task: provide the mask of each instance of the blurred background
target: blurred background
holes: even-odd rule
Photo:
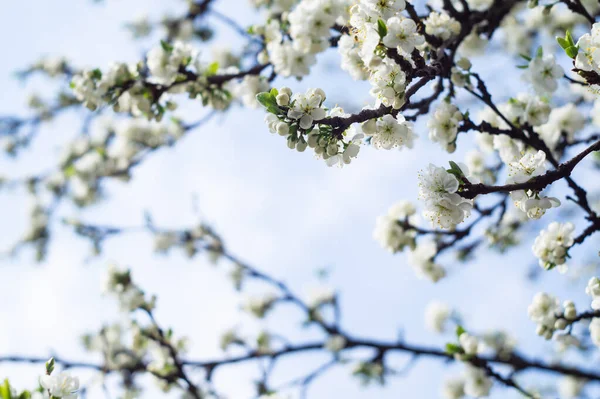
[[[83,210],[64,202],[53,217],[53,233],[46,259],[36,263],[34,251],[26,248],[0,262],[0,355],[60,356],[73,360],[102,361],[82,348],[80,337],[120,318],[115,300],[102,296],[102,284],[109,262],[130,267],[139,286],[158,296],[157,319],[191,341],[188,358],[201,360],[225,357],[219,346],[220,335],[234,325],[249,333],[263,326],[239,310],[242,297],[234,289],[220,265],[212,265],[203,255],[190,259],[177,249],[164,256],[153,253],[153,238],[142,231],[106,241],[102,255],[93,257],[90,244],[59,223],[62,217],[77,217],[89,222],[120,226],[142,226],[145,211],[151,213],[157,226],[186,228],[202,220],[212,225],[232,253],[258,268],[286,281],[295,292],[306,296],[312,288],[327,284],[339,292],[343,325],[352,335],[393,340],[401,334],[407,342],[442,348],[451,338],[434,335],[424,327],[424,309],[431,300],[443,301],[459,311],[467,328],[480,332],[495,329],[511,331],[523,352],[548,360],[549,344],[536,337],[534,324],[527,318],[527,306],[540,287],[563,299],[571,298],[583,309],[590,304],[583,291],[587,280],[548,272],[536,280],[527,277],[537,265],[530,248],[537,230],[520,235],[521,248],[504,255],[482,249],[471,262],[459,263],[452,254],[440,258],[450,275],[436,284],[418,279],[402,254],[390,255],[372,237],[375,219],[401,198],[417,202],[417,172],[431,161],[439,165],[461,158],[473,140],[464,134],[459,140],[459,150],[452,156],[428,140],[425,117],[414,128],[420,138],[412,151],[379,151],[365,146],[354,163],[343,168],[329,168],[311,154],[287,150],[284,139],[270,134],[263,122],[264,112],[235,106],[189,133],[174,146],[156,151],[134,170],[131,182],[106,181],[105,200]],[[27,99],[32,92],[49,97],[62,82],[36,75],[25,82],[13,74],[44,56],[64,56],[77,67],[105,67],[113,61],[137,62],[158,41],[159,35],[135,42],[123,25],[142,14],[158,20],[166,13],[177,15],[185,12],[185,3],[162,0],[51,1],[7,2],[0,16],[0,33],[3,57],[0,63],[0,114],[25,116]],[[386,386],[361,387],[348,366],[335,368],[311,385],[310,398],[438,398],[444,377],[460,372],[460,367],[421,357],[405,375],[388,379]],[[13,178],[41,172],[55,164],[65,143],[79,135],[89,110],[80,108],[62,114],[42,129],[30,147],[17,157],[0,155],[0,173]],[[328,95],[329,104],[339,103],[347,111],[355,111],[370,102],[368,82],[355,82],[339,68],[339,56],[335,48],[321,55],[311,77],[301,81],[276,79],[274,87],[286,85],[298,90],[321,86]],[[493,53],[499,45],[492,43],[485,56],[472,60],[499,102],[521,89],[516,60]],[[28,196],[21,187],[0,192],[0,251],[8,250],[27,228]],[[218,370],[214,384],[232,398],[253,398],[253,380],[259,375],[255,364],[242,364]],[[321,335],[315,328],[302,329],[300,314],[283,307],[262,323],[299,343]],[[283,382],[307,372],[323,361],[322,355],[300,355],[282,359],[274,378]],[[41,365],[0,364],[0,377],[8,377],[16,387],[35,387]],[[205,19],[216,30],[214,41],[200,45],[200,51],[209,57],[214,48],[235,48],[242,42],[236,32],[217,19]],[[259,18],[247,1],[217,0],[212,7],[247,27]],[[207,111],[197,102],[183,102],[178,114],[188,121],[199,120]],[[92,383],[87,397],[102,398],[106,394],[89,372],[77,371],[84,384]],[[518,397],[514,392],[495,387],[491,398]],[[571,264],[587,265],[589,252],[581,250]],[[464,97],[461,109],[480,110],[479,105]],[[163,397],[150,381],[145,397]],[[411,357],[395,355],[392,363],[401,368]],[[93,120],[89,129],[100,129],[108,114]],[[555,383],[528,372],[528,382]],[[327,270],[325,279],[319,277],[319,270]],[[597,237],[587,248],[598,247]]]

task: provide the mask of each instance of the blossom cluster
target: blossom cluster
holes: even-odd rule
[[[574,241],[573,235],[574,225],[569,222],[565,223],[551,222],[547,229],[542,230],[535,240],[533,247],[533,253],[539,259],[539,263],[542,268],[549,270],[558,266],[558,270],[562,272],[566,272],[566,261],[568,249],[573,245]]]
[[[364,135],[351,128],[341,135],[335,134],[331,125],[323,123],[326,119],[346,116],[340,107],[329,110],[324,107],[325,93],[320,89],[310,89],[305,93],[297,93],[293,94],[289,88],[285,87],[278,90],[273,88],[270,92],[260,93],[256,98],[268,110],[265,120],[270,132],[285,137],[289,148],[302,152],[308,147],[313,149],[316,157],[324,160],[328,166],[349,164],[358,154],[361,142]]]
[[[535,295],[532,302],[528,308],[528,312],[529,318],[537,324],[536,333],[548,340],[551,339],[555,331],[565,329],[577,315],[577,311],[573,302],[569,300],[565,301],[561,307],[558,298],[544,292],[540,292]]]
[[[401,201],[390,208],[386,214],[378,217],[376,221],[376,225],[373,234],[374,239],[378,241],[382,247],[392,253],[401,252],[407,247],[412,248],[416,247],[415,240],[416,234],[415,230],[409,227],[416,222],[416,209],[412,203],[408,201]]]
[[[156,299],[153,297],[149,300],[146,299],[144,291],[135,284],[132,279],[130,270],[124,270],[113,264],[111,264],[108,269],[107,277],[104,283],[104,292],[116,297],[123,312],[131,312],[140,309],[150,310],[154,308]]]
[[[461,184],[457,177],[458,176],[469,174],[465,166],[461,168],[457,166],[452,168],[453,174],[443,168],[430,164],[427,169],[419,174],[419,197],[424,200],[426,207],[423,213],[426,218],[430,220],[433,225],[438,225],[445,229],[452,229],[470,215],[470,212],[473,206],[472,200],[468,200],[459,195],[458,191]]]
[[[515,184],[524,183],[535,177],[542,175],[546,170],[546,155],[543,151],[533,152],[530,151],[518,160],[509,164],[509,176],[506,182],[508,184]],[[526,213],[529,218],[534,219],[538,219],[542,217],[548,209],[559,206],[560,202],[557,198],[541,196],[540,192],[532,190],[516,190],[511,192],[510,195],[515,205],[521,210]]]

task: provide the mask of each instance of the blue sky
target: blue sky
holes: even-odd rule
[[[403,255],[391,256],[371,238],[376,217],[401,198],[417,201],[416,172],[434,158],[437,165],[458,157],[461,151],[451,156],[429,142],[423,122],[415,127],[420,140],[413,151],[379,151],[364,147],[358,159],[345,169],[328,168],[310,154],[287,150],[284,139],[268,134],[261,111],[236,109],[195,130],[173,147],[154,154],[135,170],[131,183],[107,183],[107,200],[84,211],[62,205],[58,214],[106,224],[140,225],[144,209],[150,211],[159,225],[178,227],[190,226],[198,220],[192,209],[192,198],[196,195],[202,216],[216,228],[232,253],[288,282],[300,294],[318,284],[314,271],[325,266],[332,271],[330,281],[340,292],[344,327],[355,335],[394,340],[401,328],[407,341],[441,347],[447,340],[425,331],[422,312],[430,299],[442,300],[459,309],[467,327],[478,332],[497,327],[514,332],[524,351],[541,355],[545,346],[534,335],[534,325],[527,318],[526,308],[538,288],[523,278],[534,260],[529,249],[534,236],[523,236],[523,249],[506,256],[483,254],[464,266],[449,258],[442,258],[450,276],[436,285],[417,279]],[[177,252],[167,257],[152,255],[152,240],[142,233],[107,242],[103,256],[89,261],[89,245],[58,225],[46,261],[37,265],[27,250],[16,259],[0,263],[0,354],[48,355],[54,353],[73,359],[95,359],[81,351],[79,336],[120,318],[112,299],[100,297],[102,279],[109,260],[133,267],[134,276],[148,292],[158,294],[158,319],[192,341],[189,357],[201,359],[223,356],[217,348],[219,334],[231,326],[248,323],[248,332],[260,326],[238,312],[240,298],[232,290],[223,267],[213,267],[202,256],[189,261]],[[11,73],[43,55],[65,55],[77,65],[103,67],[115,60],[136,61],[146,45],[133,42],[121,25],[143,11],[158,17],[165,9],[183,9],[163,0],[107,0],[103,3],[35,0],[9,3],[0,16],[0,29],[5,57],[0,65],[0,112],[24,114],[25,94],[54,87],[45,80],[35,78],[27,86],[13,79]],[[423,358],[406,377],[392,378],[384,388],[361,389],[356,381],[349,379],[349,367],[336,369],[313,385],[311,398],[343,397],[348,399],[413,397],[436,398],[444,375],[460,372]],[[19,161],[0,156],[0,173],[21,175],[41,170],[56,160],[61,144],[78,133],[84,111],[62,117],[48,126]],[[330,101],[355,109],[369,102],[367,85],[355,83],[337,69],[338,55],[333,51],[323,56],[314,76],[301,82],[284,82],[294,88],[323,87]],[[0,248],[6,248],[25,228],[27,205],[23,192],[0,193]],[[216,380],[235,399],[249,398],[251,368],[243,366],[215,374]],[[519,89],[519,79],[497,79],[506,67],[496,56],[475,62],[494,88]],[[41,368],[0,364],[0,376],[7,376],[22,388],[33,385]],[[266,324],[301,339],[298,316],[281,310]],[[218,0],[217,8],[243,23],[248,23],[248,8],[238,7],[238,0]],[[303,357],[282,363],[281,378],[301,368],[313,366],[319,359]],[[555,274],[542,278],[545,288],[558,294],[572,287]],[[197,120],[205,111],[196,103],[184,107],[187,120]],[[225,28],[226,33],[217,37],[218,46],[238,39]],[[586,281],[578,281],[574,298],[587,305],[582,293]],[[505,398],[513,393],[495,388],[493,398]],[[90,398],[104,397],[100,389],[90,391]]]

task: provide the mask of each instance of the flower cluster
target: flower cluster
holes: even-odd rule
[[[129,330],[134,332],[134,337],[131,344],[125,342],[125,329],[119,324],[112,324],[104,327],[97,333],[93,334],[87,334],[82,337],[83,345],[87,351],[100,353],[105,360],[107,368],[114,370],[130,367],[137,363],[142,359],[146,352],[146,346],[144,341],[137,338],[135,333],[140,330],[134,323]]]
[[[544,292],[540,292],[535,295],[532,302],[528,308],[528,312],[529,318],[537,324],[536,333],[548,340],[551,339],[556,330],[564,330],[577,315],[576,309],[574,303],[568,300],[564,302],[562,308],[558,299]]]
[[[535,92],[540,95],[546,95],[555,92],[558,87],[558,81],[564,74],[564,70],[556,62],[554,55],[550,54],[544,56],[540,48],[536,56],[532,59],[530,61],[522,76],[525,81],[531,84]]]
[[[395,118],[389,114],[377,119],[372,119],[362,124],[362,129],[365,135],[370,138],[370,142],[373,147],[377,149],[384,149],[388,150],[394,148],[412,148],[416,137],[414,132],[412,123],[406,121],[404,117],[399,113]]]
[[[542,151],[536,152],[528,152],[521,158],[518,161],[509,163],[509,176],[506,182],[508,184],[516,184],[526,182],[533,178],[542,174],[546,171],[546,154]],[[549,208],[560,206],[560,202],[557,198],[540,196],[540,192],[529,190],[516,190],[509,193],[515,205],[522,211],[526,213],[529,218],[534,219],[538,219],[542,217]]]
[[[560,107],[553,108],[549,115],[548,122],[535,128],[535,130],[550,149],[555,149],[559,143],[562,136],[568,144],[573,141],[576,133],[584,128],[585,122],[585,117],[581,112],[574,104],[570,103]]]
[[[595,23],[592,27],[591,32],[587,33],[580,37],[576,44],[576,46],[579,51],[576,56],[575,61],[575,67],[584,71],[590,71],[600,73],[600,23]]]
[[[512,123],[517,126],[527,124],[535,127],[543,124],[547,122],[551,108],[546,99],[526,93],[519,93],[516,97],[509,99],[508,104],[502,104],[499,108],[508,119]]]
[[[429,138],[434,142],[438,143],[447,151],[451,153],[456,149],[456,140],[459,124],[463,117],[463,116],[456,106],[444,100],[436,109],[427,123],[429,130]]]
[[[253,26],[252,31],[263,36],[267,42],[266,49],[260,62],[266,63],[271,62],[277,74],[288,77],[293,76],[300,78],[307,75],[310,71],[310,67],[316,63],[315,55],[323,51],[329,47],[330,30],[335,24],[344,25],[347,19],[347,10],[350,3],[346,0],[302,0],[291,12],[283,14],[279,19],[272,18],[265,26]]]
[[[478,398],[488,396],[493,384],[491,378],[487,376],[486,372],[479,368],[470,365],[466,365],[464,376],[452,378],[445,381],[442,391],[442,396],[446,399],[460,399],[466,396]]]
[[[130,270],[125,270],[119,269],[115,264],[110,264],[108,270],[108,274],[104,284],[104,291],[109,294],[116,296],[119,302],[121,310],[125,312],[131,312],[140,309],[152,310],[155,306],[155,299],[153,296],[150,300],[146,300],[144,292],[133,282]]]
[[[151,76],[151,80],[159,84],[167,86],[173,84],[178,77],[181,68],[187,67],[196,57],[192,46],[186,43],[177,40],[173,45],[162,41],[161,46],[155,47],[148,52],[147,57],[147,65]]]
[[[431,240],[422,240],[417,243],[415,248],[409,252],[408,261],[415,270],[417,276],[429,279],[433,282],[436,282],[445,277],[446,273],[445,269],[434,261],[438,251],[437,244]]]
[[[591,305],[592,309],[596,310],[600,310],[600,279],[597,277],[592,277],[588,282],[586,289],[586,294],[592,297],[592,301]]]
[[[356,158],[360,149],[360,144],[364,134],[354,132],[353,126],[341,135],[335,134],[331,125],[321,122],[332,117],[345,117],[343,110],[338,107],[328,111],[323,104],[326,98],[325,93],[320,89],[310,89],[304,94],[299,93],[293,94],[289,88],[285,87],[279,90],[273,89],[269,92],[258,94],[256,98],[269,112],[265,118],[266,123],[270,132],[286,137],[289,148],[302,152],[308,147],[314,149],[315,155],[324,160],[328,166],[349,164],[353,158]]]
[[[435,36],[445,41],[460,33],[461,25],[457,20],[451,17],[446,12],[431,12],[424,22],[425,26],[425,32],[430,35]]]
[[[382,247],[392,253],[403,251],[405,247],[414,248],[416,234],[415,230],[410,228],[410,225],[416,222],[416,210],[413,204],[408,201],[402,201],[390,207],[386,215],[379,216],[376,221],[376,226],[373,235],[374,239],[378,241]]]
[[[269,310],[270,310],[277,300],[276,296],[272,294],[266,294],[259,296],[249,296],[246,298],[242,308],[254,316],[258,318],[263,318]]]
[[[567,267],[565,263],[568,255],[566,251],[573,245],[574,239],[573,237],[574,225],[569,222],[565,223],[551,222],[547,229],[542,230],[536,238],[532,249],[534,254],[539,260],[540,266],[546,270],[550,270],[558,266],[558,270],[562,272],[566,272]]]
[[[458,194],[460,183],[455,174],[448,172],[446,169],[430,164],[427,170],[419,174],[419,196],[425,201],[426,207],[423,213],[425,217],[431,221],[433,225],[438,225],[445,229],[451,229],[468,217],[473,206],[473,202],[462,197]],[[455,173],[465,173],[460,169],[458,170],[452,169]]]
[[[425,325],[429,330],[437,333],[441,333],[445,331],[447,323],[451,316],[452,312],[449,306],[443,302],[435,301],[431,301],[427,306],[425,310]]]
[[[52,358],[45,363],[46,374],[40,377],[40,385],[47,393],[50,398],[69,399],[77,399],[80,386],[79,379],[78,377],[73,377],[68,373],[63,371],[59,373],[54,372],[55,364],[54,358]],[[11,392],[2,391],[6,393],[8,398],[12,397]],[[30,393],[29,395],[22,395],[18,397],[31,397]],[[3,387],[8,387],[8,383],[7,380]]]

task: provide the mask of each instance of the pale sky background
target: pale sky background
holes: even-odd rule
[[[57,214],[110,225],[141,225],[143,210],[150,211],[159,226],[187,227],[198,221],[192,209],[192,197],[196,194],[202,217],[216,228],[233,254],[285,281],[299,294],[318,284],[314,270],[327,266],[332,271],[330,281],[340,292],[343,327],[354,335],[393,341],[402,328],[406,341],[440,348],[454,337],[435,336],[425,330],[423,312],[430,299],[443,300],[460,311],[469,330],[478,331],[499,328],[514,332],[523,352],[542,357],[549,345],[539,340],[525,310],[538,288],[524,277],[535,260],[530,251],[533,235],[523,237],[523,248],[506,256],[480,253],[476,260],[462,266],[449,257],[441,258],[450,275],[436,285],[416,277],[404,254],[390,255],[371,238],[376,218],[399,199],[417,200],[416,172],[432,160],[439,165],[460,157],[461,151],[451,156],[429,142],[423,122],[415,127],[420,140],[413,151],[379,151],[365,147],[349,168],[329,168],[310,154],[287,150],[284,139],[269,134],[263,123],[263,111],[237,109],[195,130],[173,147],[156,152],[134,171],[131,183],[110,182],[106,186],[107,200],[82,211],[65,204]],[[107,241],[103,256],[89,261],[89,244],[57,224],[46,262],[36,264],[31,250],[25,250],[17,259],[0,262],[0,355],[13,354],[44,356],[54,353],[73,360],[99,360],[81,350],[78,337],[120,317],[113,299],[101,297],[101,283],[110,260],[132,267],[134,278],[147,292],[159,295],[157,317],[163,326],[172,326],[177,336],[188,336],[192,344],[188,358],[209,359],[224,356],[218,348],[219,334],[230,327],[251,321],[237,310],[241,297],[234,292],[223,268],[212,267],[202,255],[190,261],[177,251],[167,256],[154,256],[150,236],[139,234]],[[25,114],[26,94],[51,87],[44,78],[34,78],[27,86],[14,79],[11,73],[44,55],[66,55],[75,65],[105,68],[111,61],[136,61],[152,42],[135,43],[121,25],[143,12],[158,18],[166,10],[181,12],[183,3],[163,0],[106,0],[104,4],[67,0],[32,0],[8,3],[0,15],[0,33],[3,56],[0,65],[0,114]],[[312,385],[310,398],[438,398],[444,376],[460,373],[462,366],[447,367],[436,360],[422,358],[407,376],[389,379],[387,386],[362,389],[356,380],[349,378],[350,367],[335,369]],[[31,149],[25,151],[19,161],[0,155],[0,174],[21,176],[43,169],[55,160],[64,142],[78,133],[85,109],[61,117],[44,129]],[[339,103],[355,109],[368,101],[368,83],[357,84],[336,68],[339,58],[335,49],[322,57],[313,77],[300,82],[275,82],[301,89],[318,86],[327,91],[329,104]],[[0,250],[8,247],[25,230],[28,201],[23,192],[0,192]],[[515,93],[523,85],[497,56],[477,59],[475,66],[491,83],[492,91],[505,87],[507,93]],[[235,399],[250,398],[252,367],[240,366],[219,369],[214,381]],[[583,294],[586,278],[571,285],[554,271],[540,279],[545,289],[566,299],[566,293],[584,309],[590,303]],[[0,364],[0,377],[9,377],[18,388],[33,388],[44,366],[20,366]],[[297,314],[278,311],[266,324],[299,340],[318,336],[313,329],[302,335]],[[324,357],[303,356],[287,358],[277,376],[284,380],[316,366]],[[217,0],[215,8],[246,25],[252,20],[245,0]],[[197,120],[206,112],[198,102],[185,107],[187,120]],[[235,43],[239,38],[224,26],[215,43]],[[497,386],[491,398],[513,397],[514,393]],[[100,388],[90,390],[89,398],[105,397]],[[150,389],[145,397],[161,397],[160,392]],[[409,357],[394,356],[398,365]],[[460,144],[468,148],[468,138],[462,137]],[[250,322],[246,331],[253,331],[257,323]],[[90,374],[81,372],[84,383]]]

